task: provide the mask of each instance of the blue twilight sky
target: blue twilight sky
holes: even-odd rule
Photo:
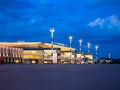
[[[55,42],[63,43],[68,46],[69,46],[69,41],[68,36],[71,35],[73,36],[73,47],[78,49],[79,51],[79,44],[78,40],[81,38],[83,39],[82,48],[83,52],[87,52],[87,42],[91,42],[91,52],[95,54],[95,45],[99,45],[99,57],[108,57],[108,53],[111,53],[114,58],[120,58],[120,0],[0,0],[0,41],[10,41],[8,42],[15,41],[35,41],[46,42],[50,43],[50,34],[49,30],[51,27],[55,28],[54,39],[55,37]]]

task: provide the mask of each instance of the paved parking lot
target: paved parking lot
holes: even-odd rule
[[[0,65],[0,90],[120,90],[120,65],[118,64],[114,64],[112,65],[108,64],[84,65],[24,65],[6,64],[4,65]]]

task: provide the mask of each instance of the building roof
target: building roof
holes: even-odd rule
[[[70,48],[68,47],[57,45],[52,46],[55,48],[60,48],[62,52],[63,51],[70,51]],[[51,44],[47,43],[44,43],[48,46],[51,47]],[[73,51],[77,50],[75,48],[71,48],[72,52]]]
[[[51,48],[51,44],[47,43],[37,42],[0,42],[0,46],[13,47],[23,48],[28,47],[36,47],[47,48]],[[63,51],[68,51],[71,49],[68,47],[58,45],[54,45],[53,48],[60,48],[62,52]],[[73,51],[77,50],[75,48],[71,48],[72,52]]]

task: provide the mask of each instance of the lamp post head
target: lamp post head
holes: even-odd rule
[[[69,38],[71,41],[73,37],[72,36],[71,34],[69,37]]]
[[[90,42],[88,42],[88,47],[90,47]]]
[[[54,28],[50,28],[50,32],[52,33],[56,30]]]
[[[95,47],[97,51],[99,47],[98,46],[97,44]]]
[[[82,39],[79,39],[79,42],[82,43]]]

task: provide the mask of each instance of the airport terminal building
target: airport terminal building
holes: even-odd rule
[[[93,59],[93,55],[91,54],[87,55],[89,54],[81,53],[76,53],[76,49],[75,48],[71,48],[71,51],[69,47],[67,47],[59,45],[53,45],[53,51],[51,48],[51,44],[47,43],[37,42],[1,42],[0,45],[1,46],[0,49],[0,57],[3,57],[4,58],[4,62],[7,63],[16,63],[33,64],[49,64],[47,63],[52,64],[73,64],[77,62],[78,64],[83,60],[86,58],[91,59]]]

